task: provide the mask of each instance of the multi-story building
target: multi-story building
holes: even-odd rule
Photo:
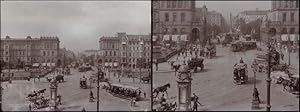
[[[195,6],[195,0],[183,1],[168,0],[164,1],[155,0],[151,3],[153,3],[153,17],[152,15],[153,35],[158,37],[156,38],[161,38],[165,35],[187,35],[189,41],[194,41],[197,39],[203,40],[204,37],[203,32],[203,17],[199,17],[197,13],[197,9]],[[205,13],[207,10],[205,6],[204,5],[203,9]],[[160,40],[162,39],[158,39],[156,40]]]
[[[4,37],[6,38],[1,38],[1,58],[4,62],[8,62],[15,65],[21,65],[19,64],[26,65],[31,65],[34,63],[56,63],[60,61],[58,58],[60,41],[58,37],[49,37],[31,38],[31,36],[27,36],[27,38],[11,38],[8,36]]]
[[[265,38],[268,32],[270,28],[276,31],[276,35],[275,40],[278,40],[281,34],[299,34],[299,1],[297,0],[292,0],[290,1],[286,0],[284,1],[272,1],[271,4],[271,12],[267,14],[263,20],[263,24],[261,26],[261,31],[262,29],[261,35]]]
[[[210,11],[208,12],[207,13],[207,23],[211,25],[216,25],[222,27],[220,26],[224,23],[221,23],[225,21],[223,21],[224,19],[221,13],[214,11]]]
[[[125,33],[118,33],[116,37],[101,37],[99,42],[100,46],[100,54],[99,61],[104,63],[105,65],[109,66],[113,66],[120,67],[122,63],[125,67],[136,69],[137,60],[140,58],[145,58],[147,63],[151,61],[151,40],[150,35],[129,35]]]
[[[255,9],[257,10],[248,10],[238,13],[236,17],[236,20],[240,19],[244,19],[246,24],[250,22],[254,21],[258,19],[261,19],[267,15],[270,11],[268,10],[261,10]]]

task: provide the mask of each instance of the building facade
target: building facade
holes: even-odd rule
[[[19,38],[11,38],[8,36],[4,37],[6,38],[1,39],[1,58],[3,62],[8,62],[15,65],[21,65],[19,64],[26,65],[31,65],[34,63],[56,63],[61,60],[58,59],[59,53],[60,42],[58,37],[48,37],[32,38],[28,35],[25,39]]]
[[[294,1],[290,1],[284,0],[286,1],[272,1],[271,4],[271,12],[267,14],[268,15],[264,17],[262,27],[261,25],[261,30],[264,31],[260,34],[263,36],[267,36],[269,29],[274,29],[276,32],[276,37],[280,37],[280,35],[285,34],[298,34],[299,36],[299,2],[298,0]],[[278,40],[278,38],[275,39]]]
[[[216,25],[222,27],[220,26],[224,24],[221,22],[225,22],[222,20],[224,19],[221,13],[214,11],[209,11],[207,14],[207,23],[211,25]]]
[[[150,35],[134,35],[123,33],[117,33],[117,37],[101,37],[99,42],[100,46],[100,55],[98,61],[103,63],[107,66],[113,66],[118,67],[122,66],[133,69],[137,68],[137,60],[140,58],[144,58],[146,62],[150,62],[151,60],[151,40]]]
[[[203,36],[203,17],[199,16],[198,17],[197,11],[199,11],[195,6],[195,0],[186,1],[182,1],[168,0],[164,1],[154,0],[153,2],[152,0],[153,6],[152,20],[153,30],[153,35],[157,36],[159,38],[163,37],[165,35],[188,35],[189,41],[194,41],[197,39],[205,38]],[[204,12],[208,11],[207,10],[206,7],[203,8]]]
[[[250,22],[254,21],[258,19],[263,19],[263,17],[264,17],[271,11],[267,10],[261,10],[255,9],[257,10],[248,10],[238,13],[236,17],[236,20],[241,19],[241,18],[244,19],[246,24]]]

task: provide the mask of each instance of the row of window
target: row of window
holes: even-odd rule
[[[187,1],[175,0],[172,0],[168,1],[160,1],[160,4],[157,5],[160,5],[161,8],[165,8],[163,7],[170,8],[187,8],[188,7],[188,3],[191,1]]]
[[[8,62],[9,61],[15,62],[22,61],[24,62],[32,60],[32,62],[36,62],[41,58],[35,57],[32,58],[31,56],[31,58],[27,57],[27,61],[25,57],[13,57],[9,58],[11,59],[10,61],[8,57],[7,57],[3,59],[5,60],[4,61]],[[55,62],[55,59],[45,59],[41,61],[45,63],[48,62]]]
[[[294,6],[296,6],[296,8],[299,8],[299,1],[297,0],[296,1],[292,0],[285,0],[284,7],[285,8],[294,8]],[[280,2],[279,7],[281,7],[281,3]],[[291,7],[288,7],[289,6]],[[295,5],[294,5],[294,4],[295,4]]]
[[[293,22],[295,21],[295,13],[291,12],[290,15],[290,21]],[[282,21],[285,22],[287,21],[287,13],[284,12],[282,18],[283,16]]]
[[[186,33],[186,29],[185,28],[181,28],[179,32],[178,29],[180,28],[176,29],[178,28],[171,28],[173,29],[169,28],[165,28],[165,33],[179,34],[177,33],[185,34]]]
[[[50,51],[45,52],[47,51],[43,51],[43,56],[55,56],[55,52],[53,51],[52,50],[50,55]]]
[[[185,20],[186,16],[187,15],[183,12],[180,13],[180,19],[181,17],[180,21],[183,22],[187,21]],[[169,13],[167,11],[165,14],[165,20],[163,21],[168,22],[170,21]],[[173,20],[171,21],[176,22],[178,21],[177,18],[177,12],[173,12],[172,15],[173,13]]]
[[[16,45],[12,45],[12,48],[15,49],[31,49],[31,48],[35,49],[39,49],[42,47],[38,45],[30,45],[22,44],[18,44]],[[57,45],[56,47],[56,44],[46,44],[46,46],[45,44],[43,48],[46,49],[56,49]],[[5,49],[8,49],[9,48],[8,44],[6,47],[5,45]]]

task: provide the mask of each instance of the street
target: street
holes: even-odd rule
[[[79,86],[79,79],[84,75],[88,78],[92,72],[78,72],[74,69],[71,70],[72,75],[65,76],[66,82],[60,83],[58,85],[58,95],[62,95],[62,105],[58,105],[58,109],[64,111],[81,111],[84,107],[86,111],[91,110],[96,110],[97,90],[96,83],[93,83],[92,90],[95,98],[93,102],[89,102],[90,89],[81,89]],[[35,84],[32,79],[29,81],[22,80],[16,81],[14,80],[12,84],[8,84],[7,82],[1,84],[4,89],[3,96],[3,107],[2,107],[4,111],[13,111],[28,110],[28,106],[29,102],[25,101],[25,97],[33,90],[38,90],[46,88],[45,97],[49,97],[50,93],[49,88],[49,84],[45,78],[41,78],[40,82],[36,80]],[[116,111],[121,110],[136,111],[143,111],[151,108],[150,103],[151,102],[148,97],[146,101],[138,101],[135,107],[130,107],[130,100],[122,99],[114,96],[102,89],[101,85],[99,90],[100,90],[99,94],[100,98],[100,103],[99,107],[101,111],[107,111],[112,110]],[[138,79],[133,83],[131,79],[121,78],[122,84],[127,84],[133,86],[141,87],[141,91],[145,91],[150,96],[150,84],[140,83]],[[117,78],[112,76],[110,78],[112,82],[116,82]],[[47,108],[42,108],[41,110],[47,110]],[[89,80],[87,84],[89,87]]]
[[[211,59],[204,59],[204,70],[197,73],[192,73],[192,93],[195,93],[199,98],[200,103],[205,105],[197,109],[201,111],[206,111],[225,110],[232,111],[251,110],[252,95],[254,87],[254,75],[252,70],[250,67],[254,58],[256,57],[255,53],[262,53],[266,51],[258,51],[254,50],[243,52],[237,52],[235,53],[229,50],[229,47],[224,47],[217,46],[217,56]],[[171,85],[170,89],[167,90],[168,94],[167,102],[177,101],[178,91],[177,87],[176,78],[170,67],[167,62],[158,64],[160,70],[156,71],[153,68],[153,87],[161,86],[169,82]],[[282,85],[277,85],[271,84],[271,110],[299,110],[299,99],[295,96],[287,92],[282,90]],[[248,66],[248,74],[249,78],[247,83],[244,85],[237,85],[233,83],[233,66],[236,62],[237,64],[242,57],[244,61]],[[262,102],[260,105],[261,109],[259,111],[265,110],[265,106],[267,89],[267,85],[266,81],[267,75],[266,73],[257,73],[256,78],[256,83]],[[176,60],[176,56],[170,59],[175,61],[175,63],[182,64],[183,59],[181,56],[177,62]],[[291,59],[294,60],[296,59],[296,54],[291,52]],[[298,61],[290,61],[295,65],[299,66]],[[294,68],[298,68],[298,70],[294,70],[299,72],[299,67],[292,67]],[[159,105],[154,105],[154,108],[158,106]],[[161,95],[157,96],[160,97]]]

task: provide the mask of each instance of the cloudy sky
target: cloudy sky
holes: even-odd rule
[[[271,1],[197,1],[196,3],[196,7],[203,7],[204,3],[205,4],[209,11],[215,10],[216,11],[222,13],[223,17],[227,20],[225,21],[229,21],[230,17],[230,13],[232,13],[233,16],[237,15],[238,13],[243,11],[246,10],[256,10],[257,7],[260,10],[270,10],[271,8]]]
[[[24,2],[18,1],[1,1],[1,37],[8,35],[14,38],[24,38],[29,35],[33,37],[48,36],[58,36],[61,41],[61,46],[76,52],[89,49],[98,49],[98,41],[101,36],[112,36],[116,34],[116,32],[126,32],[132,34],[147,34],[151,32],[151,1],[126,1],[122,2],[118,1],[74,1],[28,1]],[[231,13],[234,15],[244,10],[255,10],[256,8],[264,10],[270,9],[270,1],[197,1],[196,3],[197,7],[201,7],[205,4],[209,11],[214,10],[222,13],[226,20],[229,21],[229,14]]]
[[[40,2],[36,1],[28,1],[24,2],[16,1],[5,2],[1,1],[1,37],[8,35],[14,38],[24,38],[29,35],[33,37],[48,36],[59,36],[61,43],[61,47],[65,47],[76,52],[89,49],[98,49],[98,41],[101,36],[114,36],[118,32],[126,32],[130,34],[147,34],[151,33],[151,1],[128,1],[124,2],[116,1],[108,2],[110,1],[88,1],[84,2],[80,1],[44,1]]]

